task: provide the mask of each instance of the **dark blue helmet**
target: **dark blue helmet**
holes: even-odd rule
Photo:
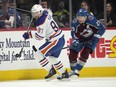
[[[87,10],[84,8],[80,8],[77,13],[76,16],[87,16]]]

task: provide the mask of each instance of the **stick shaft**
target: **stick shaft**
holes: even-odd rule
[[[27,33],[29,31],[31,24],[33,20],[33,18],[31,18],[31,20],[27,29]],[[20,51],[19,54],[21,58],[22,51],[23,53],[24,46],[23,46]],[[25,40],[26,42],[26,39]]]
[[[63,49],[66,49],[71,47],[69,46],[65,47],[61,48]]]
[[[31,13],[30,11],[23,9],[10,6],[8,7],[11,8],[19,10],[24,12]]]
[[[30,21],[29,25],[27,29],[27,33],[29,31],[31,24],[33,20],[33,16]]]
[[[86,42],[79,43],[82,44],[89,44],[89,41],[84,41]],[[63,49],[66,49],[71,47],[69,46],[65,47],[61,48]]]

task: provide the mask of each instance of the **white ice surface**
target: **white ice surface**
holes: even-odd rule
[[[50,81],[42,80],[22,80],[12,81],[8,81],[0,82],[0,87],[116,87],[116,78],[76,78],[78,79],[67,81],[60,81],[56,79]]]

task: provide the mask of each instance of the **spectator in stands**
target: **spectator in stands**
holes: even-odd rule
[[[90,11],[90,7],[87,1],[82,1],[81,4],[81,8],[85,8],[88,12],[89,13],[93,15],[94,14]]]
[[[57,22],[60,27],[69,27],[69,12],[63,7],[65,6],[64,1],[60,1],[59,3],[59,7],[58,11],[54,12],[54,18]]]
[[[103,0],[72,0],[72,8],[73,16],[73,20],[75,17],[76,11],[81,8],[80,7],[84,8],[83,7],[87,7],[87,9],[89,5],[89,9],[87,10],[90,10],[94,15],[95,16],[99,15],[97,13],[97,8],[96,10],[97,6],[96,8],[97,4],[96,6],[97,3],[95,3],[99,1],[100,3],[100,5]],[[84,2],[84,3],[83,4],[83,2]],[[84,6],[84,4],[85,4],[85,5]],[[103,4],[102,3],[102,5],[103,5]],[[86,5],[87,5],[88,6],[86,6]]]
[[[13,18],[12,16],[11,19],[9,15],[8,14],[8,5],[6,1],[7,0],[1,0],[0,5],[1,9],[0,7],[0,28],[8,28],[13,27],[12,24],[14,19]]]
[[[107,27],[112,27],[116,26],[116,15],[114,13],[114,8],[112,3],[107,3],[106,6],[107,20],[107,25],[106,23]],[[105,23],[103,11],[99,16],[100,21],[103,23]]]
[[[113,6],[113,4],[111,3],[107,3],[106,7],[107,15],[107,27],[114,26],[116,26],[116,16],[113,11],[114,11]]]
[[[15,16],[16,18],[16,22],[18,27],[19,26],[21,22],[21,18],[17,11],[13,8],[8,7],[11,5],[8,3],[8,0],[2,0],[1,3],[0,16],[0,28],[14,28],[15,20]],[[16,17],[15,15],[16,12]]]
[[[18,27],[22,26],[22,21],[21,14],[15,9],[16,3],[14,3],[14,0],[9,0],[9,4],[8,13],[10,16],[14,16],[15,19],[16,17],[16,27]],[[13,27],[15,26],[14,24]],[[15,14],[16,14],[16,15],[15,16]]]
[[[41,3],[42,7],[51,15],[53,15],[53,14],[50,8],[48,8],[48,2],[46,0],[42,0]]]

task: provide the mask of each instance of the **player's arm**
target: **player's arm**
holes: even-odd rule
[[[98,29],[99,29],[97,34],[99,34],[101,36],[105,33],[105,29],[104,25],[99,22],[97,19],[97,23],[98,21],[99,23],[98,27],[97,25]]]
[[[74,34],[77,33],[77,31],[76,26],[74,22],[77,22],[73,20],[72,24],[71,25],[71,34],[73,41],[72,40],[72,45],[75,47],[77,47],[79,43],[79,40],[78,37]]]
[[[71,35],[73,40],[79,39],[75,36],[75,32],[74,29],[76,28],[72,27],[71,28]]]
[[[74,19],[71,24],[71,36],[73,40],[77,40],[78,39],[75,35],[75,33],[77,33],[76,25],[74,24],[78,21],[75,19]]]
[[[94,32],[94,35],[92,39],[93,40],[96,42],[99,42],[100,37],[104,34],[105,30],[105,28],[94,16],[93,19],[90,21],[93,26],[94,26],[97,31],[98,32]]]
[[[105,29],[104,25],[100,23],[101,22],[97,20],[94,16],[89,16],[92,18],[90,19],[89,19],[91,24],[97,29],[97,33],[94,34],[97,35],[99,37],[100,37],[105,33]]]
[[[44,27],[40,26],[38,26],[37,25],[36,30],[35,32],[30,31],[26,32],[23,34],[23,38],[26,39],[34,38],[38,40],[42,40],[45,36],[46,29],[45,31]]]

